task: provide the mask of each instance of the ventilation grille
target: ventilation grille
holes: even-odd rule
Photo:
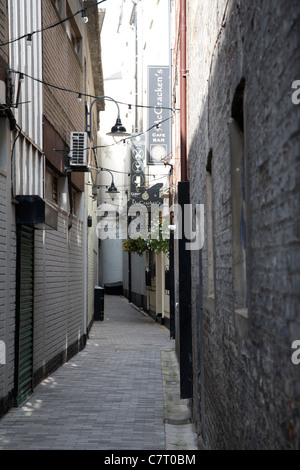
[[[87,132],[71,132],[71,143],[70,162],[70,166],[87,166],[89,162],[88,161],[87,135]]]

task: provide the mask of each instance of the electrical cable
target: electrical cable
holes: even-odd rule
[[[157,127],[157,123],[146,130],[144,131],[134,135],[135,136],[131,136],[124,138],[123,138],[118,142],[111,144],[95,146],[86,148],[85,150],[91,149],[104,148],[110,147],[115,145],[119,145],[123,143],[123,142],[127,140],[131,140],[137,137],[145,134],[153,129]],[[161,124],[173,118],[173,116],[172,116],[160,121],[160,125]],[[172,111],[176,112],[175,110]]]
[[[79,91],[62,87],[46,81],[39,78],[34,77],[24,72],[17,70],[13,69],[8,66],[0,64],[0,68],[2,68],[16,74],[23,75],[23,77],[26,77],[43,85],[56,89],[60,91],[67,92],[78,96],[95,99],[100,97],[93,95]],[[136,107],[148,109],[154,109],[158,108],[158,105],[140,105],[128,103],[120,101],[114,100],[118,104],[130,107]],[[169,110],[173,112],[180,111],[180,108],[174,108],[159,106],[159,110],[160,109],[165,110]],[[107,98],[102,98],[105,100]]]
[[[17,38],[11,40],[4,43],[0,43],[0,47],[4,46],[17,41],[26,37],[31,36],[36,33],[39,33],[53,28],[73,18],[79,14],[84,12],[88,9],[97,6],[107,0],[102,0],[86,6],[84,8],[58,22],[52,24],[38,30],[27,33]],[[21,75],[38,82],[44,85],[57,89],[61,91],[67,92],[75,94],[82,96],[93,98],[98,98],[98,97],[80,92],[74,90],[61,87],[32,76],[26,73],[11,69],[9,66],[0,65],[0,67],[10,71],[11,72]],[[97,146],[86,148],[91,150],[95,153],[95,149],[100,148],[105,148],[117,145],[128,140],[132,139],[132,137],[128,137],[115,143],[103,146]],[[139,105],[121,102],[117,102],[118,104],[125,105],[129,107],[135,107],[151,109],[152,108],[154,109],[158,107],[156,106]],[[158,126],[153,124],[150,128],[143,132],[141,132],[134,136],[135,138],[144,134]],[[167,109],[174,113],[181,110],[167,107],[159,107],[162,109]],[[165,119],[160,122],[160,124],[169,120],[173,118],[173,114],[172,116]],[[54,149],[55,151],[64,153],[66,150],[60,150]]]
[[[102,145],[98,145],[81,149],[82,151],[86,150],[90,150],[94,151],[95,149],[102,148],[108,148],[113,146],[122,144],[124,141],[133,139],[137,137],[145,134],[153,129],[157,127],[157,125],[155,124],[145,131],[141,132],[138,134],[124,138],[117,142],[115,142],[111,144]],[[69,154],[71,153],[71,150],[63,149],[53,149],[53,151],[60,153],[64,153]],[[160,122],[160,124],[169,120],[173,118],[173,116],[171,116]],[[166,156],[166,158],[171,155],[172,154],[170,154]],[[94,168],[95,170],[98,168]]]
[[[170,175],[166,174],[149,181],[149,184],[146,186],[140,186],[138,187],[144,189],[148,188],[148,189],[152,187],[154,185],[152,184],[167,178]],[[124,191],[128,190],[130,185],[129,184],[125,185],[121,185],[117,184],[117,188]],[[109,187],[109,184],[95,184],[94,186],[98,187],[99,189]]]
[[[31,37],[35,34],[40,33],[53,28],[68,21],[73,18],[80,14],[84,13],[87,9],[92,8],[93,8],[106,1],[107,0],[102,0],[86,6],[84,8],[69,16],[57,22],[39,29],[23,35],[0,44],[0,48],[13,43],[25,38]]]

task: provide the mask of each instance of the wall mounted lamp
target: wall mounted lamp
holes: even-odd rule
[[[114,183],[114,180],[113,173],[109,170],[101,168],[98,173],[102,172],[100,171],[105,171],[109,173],[110,173],[111,177],[112,177],[112,181],[110,186],[106,192],[107,193],[111,195],[112,197],[117,194],[119,194],[119,192]]]
[[[114,184],[113,180],[111,184],[111,185],[106,192],[109,194],[114,195],[114,194],[118,194],[119,192]]]
[[[86,102],[86,130],[91,140],[92,138],[92,109],[95,102],[100,99],[106,99],[115,103],[117,107],[118,111],[118,113],[115,125],[111,128],[111,132],[107,133],[108,136],[123,137],[132,135],[129,133],[127,133],[126,129],[122,124],[120,117],[120,111],[119,104],[112,98],[108,96],[100,96],[95,99],[92,102],[89,110],[88,111],[88,106]]]

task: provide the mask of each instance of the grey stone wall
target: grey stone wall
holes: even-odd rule
[[[212,151],[211,169],[213,192],[212,222],[213,228],[215,297],[208,297],[207,254],[207,242],[201,252],[192,252],[192,287],[194,370],[193,410],[198,430],[208,448],[283,448],[300,449],[300,431],[300,367],[291,362],[292,341],[300,338],[299,298],[300,294],[299,231],[299,129],[300,107],[293,104],[291,86],[294,80],[299,79],[299,35],[300,5],[298,1],[210,1],[189,2],[189,128],[189,162],[192,202],[206,204],[206,170],[208,155]],[[232,199],[229,126],[235,90],[243,77],[245,81],[244,110],[244,147],[247,175],[247,253],[248,319],[236,314],[234,307],[233,274]]]

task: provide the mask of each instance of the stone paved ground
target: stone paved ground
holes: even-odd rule
[[[178,400],[179,427],[172,426],[172,419],[168,419],[166,400],[174,401],[174,396],[179,394],[174,388],[175,380],[164,381],[162,370],[163,363],[167,368],[169,362],[174,370],[174,341],[170,340],[168,330],[132,307],[125,298],[114,296],[105,296],[105,317],[103,322],[94,322],[86,348],[38,386],[31,397],[21,407],[10,410],[0,421],[0,450],[9,449],[48,450],[59,449],[82,450],[125,450],[197,449],[196,438],[190,426],[185,435],[187,409],[182,413],[182,407],[186,406],[184,402]],[[168,383],[172,383],[173,390],[167,391]],[[173,404],[173,423],[174,421],[174,402]]]

